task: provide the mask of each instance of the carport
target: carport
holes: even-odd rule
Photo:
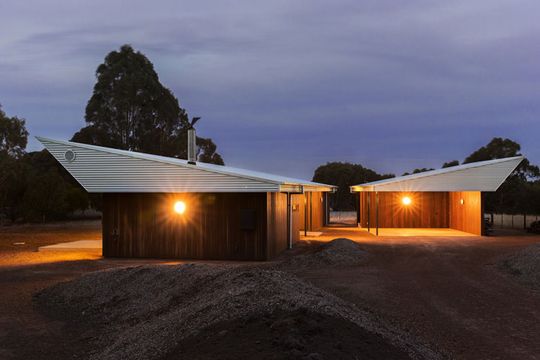
[[[445,236],[484,235],[483,204],[483,193],[496,191],[524,158],[521,156],[472,163],[388,179],[352,186],[350,191],[358,193],[359,209],[358,226],[378,236]]]

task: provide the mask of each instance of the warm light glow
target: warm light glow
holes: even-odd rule
[[[186,208],[186,204],[182,201],[176,201],[174,205],[174,211],[179,214],[183,214],[185,212]]]
[[[460,204],[463,205],[464,205],[464,199],[462,199],[464,198],[460,199]]]
[[[403,205],[410,205],[412,201],[410,197],[405,196],[405,197],[402,198],[402,201]]]

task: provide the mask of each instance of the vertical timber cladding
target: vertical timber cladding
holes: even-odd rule
[[[264,260],[268,257],[267,242],[267,193],[216,193],[212,194],[194,193],[164,194],[142,193],[108,193],[103,195],[103,256],[116,257],[188,258],[196,259]],[[185,201],[186,207],[184,214],[178,214],[173,211],[175,201]],[[252,215],[252,228],[246,229],[242,215],[247,213]],[[282,246],[277,245],[272,247],[272,254]],[[280,237],[278,241],[283,242]]]
[[[482,235],[482,223],[483,219],[482,210],[482,201],[481,192],[477,191],[466,191],[464,192],[453,192],[449,193],[450,209],[450,222],[449,227],[458,230],[477,235]]]
[[[305,226],[304,224],[307,224],[307,231],[317,231],[324,227],[325,208],[324,201],[324,192],[307,192],[303,194],[296,194],[292,196],[292,201],[294,221],[297,221],[298,225],[298,230],[304,230]]]
[[[379,228],[449,228],[449,196],[447,192],[379,192]],[[368,228],[368,212],[371,229],[376,226],[376,196],[375,192],[361,192],[360,197],[361,226]],[[404,197],[409,197],[411,201],[410,205],[405,205],[402,201]],[[369,212],[368,209],[368,196],[369,198]]]
[[[287,194],[283,193],[267,193],[267,257],[269,260],[288,248],[288,228],[287,219],[288,221],[287,212]],[[293,244],[299,237],[299,232],[293,233]]]

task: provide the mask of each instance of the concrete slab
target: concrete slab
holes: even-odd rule
[[[317,237],[322,235],[324,233],[320,231],[310,231],[304,232],[306,231],[300,231],[300,236],[303,236],[307,234],[307,236],[312,237]]]
[[[51,245],[39,247],[38,250],[39,252],[54,251],[85,251],[100,252],[101,254],[102,248],[102,240],[80,240],[78,241],[68,242]]]
[[[442,242],[449,241],[455,241],[462,239],[474,237],[478,239],[482,239],[482,237],[452,229],[442,228],[437,229],[425,228],[383,228],[379,229],[379,236],[375,236],[375,228],[368,232],[366,228],[352,227],[326,227],[322,229],[322,235],[315,237],[310,235],[306,236],[302,233],[300,239],[305,240],[330,241],[336,238],[347,238],[358,242],[379,243],[409,243],[422,242],[426,239],[431,239]]]
[[[388,237],[386,236],[397,237],[401,236],[406,237],[456,237],[471,236],[475,236],[475,235],[457,230],[448,228],[380,228],[377,236]],[[376,229],[370,229],[370,233],[374,235],[376,234]]]

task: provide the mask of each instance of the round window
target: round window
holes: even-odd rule
[[[75,160],[76,156],[75,152],[71,150],[67,150],[64,155],[64,158],[69,162],[71,162]]]

